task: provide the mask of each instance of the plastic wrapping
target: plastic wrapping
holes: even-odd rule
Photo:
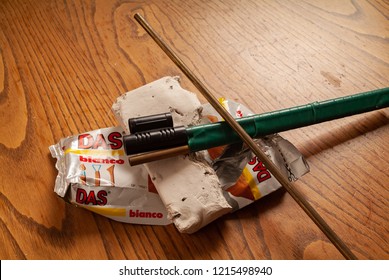
[[[234,144],[213,148],[208,150],[208,160],[216,172],[223,188],[228,193],[228,200],[235,210],[239,209],[278,189],[281,185],[251,151],[246,146],[241,143]],[[280,169],[292,182],[300,177],[309,172],[309,166],[299,151],[287,140],[277,134],[273,134],[255,140],[264,152]],[[230,114],[237,118],[245,117],[252,115],[252,112],[246,107],[238,103],[228,100],[221,99],[220,101]],[[209,122],[223,121],[221,117],[211,105],[205,104],[203,112]]]
[[[49,147],[53,157],[57,159],[56,167],[58,171],[54,191],[60,196],[76,206],[82,207],[115,220],[128,223],[164,225],[169,223],[165,207],[151,182],[148,178],[147,172],[143,166],[130,166],[123,149],[122,138],[122,129],[118,127],[110,127],[96,130],[65,138],[55,145]]]

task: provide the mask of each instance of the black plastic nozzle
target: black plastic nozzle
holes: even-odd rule
[[[188,144],[188,139],[185,126],[180,126],[176,127],[165,128],[147,131],[137,133],[123,136],[123,140],[125,152],[128,155],[136,154],[150,151],[171,148],[186,145]]]
[[[173,121],[171,113],[161,113],[163,114],[159,114],[146,116],[135,118],[129,118],[128,123],[131,134],[159,129],[166,128],[172,128],[173,126]]]

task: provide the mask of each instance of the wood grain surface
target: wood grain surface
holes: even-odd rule
[[[93,1],[1,0],[0,8],[0,259],[342,259],[341,255],[284,190],[278,191],[237,212],[227,215],[192,235],[181,234],[172,226],[144,226],[119,223],[67,204],[53,192],[56,170],[48,148],[64,137],[99,128],[118,125],[109,109],[120,94],[165,76],[181,74],[183,87],[197,93],[194,87],[133,19],[134,12],[140,12],[215,94],[245,104],[253,111],[259,113],[389,86],[389,1],[330,0],[282,1],[271,0],[133,1],[97,0]],[[359,259],[389,259],[389,110],[385,109],[373,112],[281,133],[299,148],[310,164],[311,171],[295,184]]]

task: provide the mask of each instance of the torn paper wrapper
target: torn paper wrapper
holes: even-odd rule
[[[130,166],[122,146],[123,129],[119,127],[111,127],[88,132],[62,139],[58,144],[50,146],[51,155],[57,159],[58,174],[54,189],[57,194],[73,204],[121,222],[140,224],[165,225],[172,222],[165,205],[154,185],[145,166]],[[226,212],[239,209],[272,192],[281,187],[263,165],[248,151],[242,146],[238,147],[231,146],[215,148],[203,153],[201,157],[216,175],[223,196],[229,205]],[[295,180],[310,170],[302,156],[292,144],[278,135],[272,135],[256,140],[262,149],[291,180]],[[202,122],[219,121],[220,117],[210,105],[199,106],[198,112]],[[235,102],[224,100],[224,105],[236,118],[252,114],[246,107]],[[188,177],[180,177],[183,187],[187,186]],[[146,111],[144,115],[152,114]],[[204,226],[200,225],[195,231]]]

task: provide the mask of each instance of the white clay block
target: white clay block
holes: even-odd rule
[[[167,209],[170,218],[180,232],[193,233],[219,217],[231,211],[231,207],[223,196],[220,183],[214,171],[202,158],[201,153],[198,153],[194,156],[180,156],[144,164],[156,187],[161,198]],[[177,77],[166,77],[129,92],[119,97],[112,107],[113,112],[124,129],[128,132],[129,130],[127,122],[129,118],[162,113],[171,112],[175,126],[199,124],[202,107],[195,94],[181,88]]]
[[[117,119],[126,132],[129,133],[128,119],[143,116],[161,113],[171,112],[172,114],[174,126],[198,124],[200,118],[202,107],[196,95],[181,88],[178,77],[165,77],[124,94],[118,98],[115,104],[113,104],[112,109]]]

